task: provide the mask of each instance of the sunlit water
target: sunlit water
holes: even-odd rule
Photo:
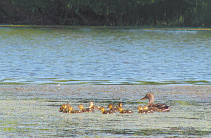
[[[174,31],[170,30],[155,30],[133,29],[77,29],[61,28],[57,29],[47,28],[0,28],[0,83],[5,84],[47,84],[51,83],[68,84],[152,84],[211,84],[211,31],[192,31],[178,30]]]
[[[166,85],[162,86],[158,85],[121,85],[117,86],[113,85],[52,85],[24,85],[20,86],[14,85],[1,85],[0,90],[0,136],[3,137],[138,137],[142,136],[151,137],[211,137],[211,93],[210,95],[211,86],[174,86]],[[83,104],[86,108],[91,100],[97,105],[107,107],[109,103],[117,104],[122,101],[124,109],[129,109],[134,111],[134,114],[127,115],[118,113],[106,115],[98,111],[92,113],[70,114],[59,112],[59,107],[64,103],[69,103],[76,109],[79,104]],[[156,103],[160,102],[165,103],[170,106],[171,110],[170,112],[162,113],[138,114],[137,105],[146,105],[149,100],[139,100],[148,92],[154,92]]]

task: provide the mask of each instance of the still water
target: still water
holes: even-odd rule
[[[93,29],[47,28],[10,28],[2,27],[0,31],[0,84],[211,84],[211,31],[163,30],[125,29]]]

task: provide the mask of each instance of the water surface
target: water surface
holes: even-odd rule
[[[191,86],[149,85],[67,85],[23,85],[19,86],[15,85],[0,85],[0,133],[1,137],[141,137],[145,136],[148,137],[211,137],[211,93],[210,95],[211,86]],[[122,101],[124,109],[129,109],[134,111],[134,114],[127,115],[119,114],[119,113],[107,115],[97,111],[95,113],[69,114],[59,112],[59,107],[64,103],[69,103],[76,109],[79,104],[83,104],[86,108],[91,100],[97,105],[106,107],[110,103],[117,104]],[[165,103],[171,107],[171,111],[164,113],[138,114],[138,105],[146,105],[149,100],[139,100],[148,92],[154,92],[156,103]]]
[[[207,84],[211,84],[211,76],[210,72],[211,68],[211,31],[205,31],[165,30],[124,29],[93,29],[45,28],[14,28],[0,27],[0,83],[5,84],[58,84],[121,84]]]

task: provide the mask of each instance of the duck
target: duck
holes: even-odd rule
[[[124,114],[129,114],[134,112],[131,110],[123,110],[123,107],[119,107],[119,109],[118,107],[119,113]]]
[[[119,104],[115,106],[114,106],[111,104],[108,105],[109,109],[110,110],[119,111],[118,108],[121,107],[122,107],[122,102],[119,102]]]
[[[153,113],[155,111],[153,110],[148,108],[148,106],[146,106],[146,105],[142,107],[141,105],[139,106],[138,107],[139,110],[138,113]]]
[[[81,111],[86,112],[94,112],[94,109],[90,108],[88,108],[84,109],[84,107],[81,103],[79,106],[79,109],[80,107]]]
[[[98,111],[100,110],[100,106],[98,106],[94,105],[94,102],[92,101],[90,102],[89,103],[89,108],[91,108],[95,110],[99,110]]]
[[[104,107],[100,107],[100,109],[102,112],[102,114],[112,114],[116,112],[111,110],[105,111],[105,108]]]
[[[113,105],[111,104],[108,105],[110,111],[114,111],[115,112],[119,111],[118,108],[119,107],[113,108]]]
[[[82,113],[84,111],[80,110],[73,110],[73,107],[71,106],[70,105],[67,109],[67,113]]]
[[[112,108],[116,108],[119,109],[117,108],[122,107],[122,102],[119,102],[118,105],[117,105]]]
[[[67,104],[62,104],[62,106],[61,106],[59,111],[65,113],[67,113],[67,108],[71,106],[68,102]]]
[[[71,106],[70,105],[67,109],[67,113],[73,113],[73,107]]]
[[[144,97],[139,100],[148,99],[149,99],[149,104],[146,106],[151,110],[153,110],[159,112],[166,112],[172,110],[169,108],[170,107],[165,104],[161,103],[153,104],[154,102],[154,95],[151,93],[147,93],[145,97]]]

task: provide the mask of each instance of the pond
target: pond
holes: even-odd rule
[[[136,29],[98,29],[80,28],[76,29],[66,28],[22,28],[0,27],[0,83],[3,84],[211,84],[211,35],[211,31],[189,30],[166,30],[160,29],[156,30]]]
[[[1,85],[0,88],[0,133],[1,137],[141,137],[145,136],[148,137],[211,137],[211,95],[210,93],[211,89],[210,85],[160,85]],[[123,108],[132,110],[135,114],[102,114],[99,110],[92,113],[71,114],[59,112],[60,106],[65,103],[70,103],[73,107],[75,111],[80,103],[87,107],[90,101],[94,101],[95,105],[107,107],[109,103],[118,104],[119,102],[123,102]],[[137,107],[140,105],[146,105],[149,100],[139,100],[148,92],[154,93],[156,103],[165,103],[170,106],[171,110],[170,112],[160,112],[145,114],[138,113]]]

